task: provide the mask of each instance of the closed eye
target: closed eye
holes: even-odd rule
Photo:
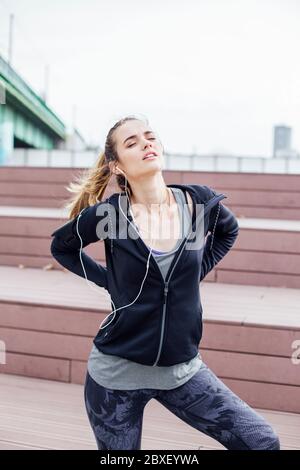
[[[134,143],[130,145],[129,144],[127,148],[131,147],[136,144]],[[156,140],[156,138],[154,137],[150,138],[148,139],[150,140]]]

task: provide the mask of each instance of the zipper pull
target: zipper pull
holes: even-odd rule
[[[165,283],[164,291],[164,295],[166,298],[168,291],[168,283]]]
[[[211,252],[212,248],[214,237],[215,230],[217,222],[219,216],[220,208],[220,200],[218,203],[217,213],[215,219],[213,228],[211,238],[210,250]]]

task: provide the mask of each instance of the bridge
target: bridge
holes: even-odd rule
[[[22,148],[51,149],[56,148],[61,141],[65,140],[65,125],[53,111],[49,108],[44,100],[37,94],[32,89],[20,75],[0,56],[0,85],[2,100],[0,100],[0,165],[5,158],[6,153],[12,148]]]

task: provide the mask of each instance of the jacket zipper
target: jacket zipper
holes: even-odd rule
[[[159,347],[156,359],[153,365],[154,366],[156,366],[159,360],[161,353],[163,342],[164,331],[165,325],[166,310],[169,281],[176,266],[185,246],[188,237],[185,237],[181,250],[179,253],[170,273],[166,282],[164,279],[164,301],[163,306],[162,323],[160,339]],[[190,230],[189,235],[191,232]]]
[[[167,275],[167,280],[164,280],[160,272],[162,278],[164,283],[164,298],[163,307],[162,322],[160,340],[157,356],[153,365],[151,366],[156,366],[160,358],[163,344],[164,333],[165,327],[166,312],[167,298],[169,286],[170,279],[175,268],[178,262],[181,255],[192,230],[192,226],[189,234],[184,238],[183,245],[179,253],[175,262],[169,275]],[[218,195],[212,198],[207,204],[204,209],[204,212],[210,207],[220,200],[228,197],[223,194],[222,195]],[[160,271],[158,267],[157,265],[158,270]]]
[[[155,259],[151,252],[150,258],[156,269],[164,285],[164,296],[163,307],[162,322],[160,338],[159,346],[157,356],[155,361],[152,366],[156,366],[160,358],[162,349],[165,326],[166,311],[167,299],[169,284],[170,279],[182,253],[184,248],[193,228],[191,222],[191,228],[188,234],[183,241],[183,245],[175,261],[171,270],[167,275],[166,280],[164,279],[158,266]],[[209,200],[204,209],[204,212],[213,205],[218,201],[228,197],[223,194],[215,196]],[[137,242],[149,253],[150,250],[141,238],[139,233],[137,231],[138,235]],[[128,217],[132,220],[132,216],[128,213]],[[194,213],[192,216],[192,223]],[[137,229],[134,227],[135,231]],[[194,209],[194,203],[193,206]]]

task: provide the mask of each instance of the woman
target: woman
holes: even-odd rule
[[[88,362],[84,393],[87,414],[99,449],[141,449],[143,410],[149,399],[154,398],[188,424],[218,441],[227,449],[280,449],[279,439],[265,419],[232,392],[203,362],[198,349],[202,333],[202,309],[198,284],[230,250],[238,234],[237,220],[231,211],[220,202],[225,196],[204,185],[166,184],[162,175],[163,149],[161,142],[146,120],[130,115],[116,123],[108,132],[104,152],[93,167],[77,185],[71,184],[70,188],[75,194],[69,205],[70,221],[52,233],[51,254],[62,266],[93,283],[106,289],[110,296],[113,309],[100,325]],[[85,246],[103,239],[105,245],[106,267],[98,263],[82,251]],[[117,184],[121,190],[102,201],[103,194],[112,174],[116,174]],[[158,230],[165,232],[172,228],[172,236],[163,236]]]

